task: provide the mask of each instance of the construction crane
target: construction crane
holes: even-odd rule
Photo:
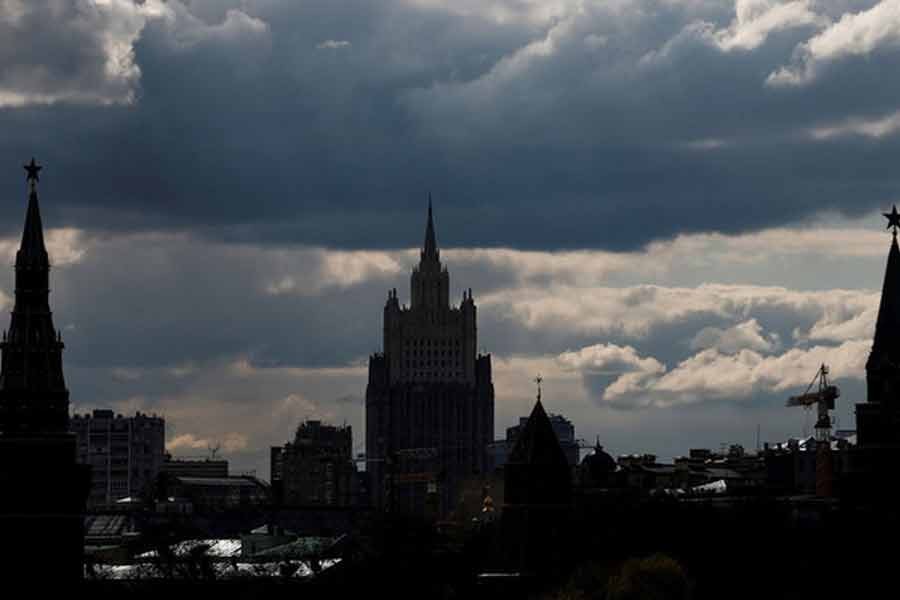
[[[833,480],[834,472],[831,451],[831,427],[832,423],[829,411],[835,408],[835,400],[840,394],[838,387],[829,384],[827,377],[829,372],[827,365],[822,364],[812,381],[803,394],[791,397],[786,401],[786,406],[802,406],[809,410],[815,404],[817,408],[817,420],[815,426],[815,491],[817,496],[827,498],[833,495]],[[816,391],[812,391],[817,382],[819,387]]]
[[[832,421],[829,412],[835,408],[835,399],[841,395],[838,387],[829,383],[827,377],[830,369],[823,363],[804,393],[796,396],[791,396],[786,403],[786,407],[801,406],[810,409],[814,404],[817,408],[817,420],[815,426],[815,440],[822,442],[830,442],[830,438]],[[817,382],[818,386],[817,391],[812,391]]]

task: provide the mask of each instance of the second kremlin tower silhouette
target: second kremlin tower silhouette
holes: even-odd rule
[[[849,450],[842,485],[842,495],[864,502],[892,502],[900,490],[900,483],[884,474],[893,472],[900,459],[900,249],[897,238],[900,227],[900,214],[894,205],[891,212],[883,214],[888,220],[887,228],[892,230],[892,238],[887,260],[872,347],[866,363],[866,401],[856,404],[856,421],[857,445]]]
[[[0,564],[13,580],[36,582],[44,581],[50,565],[55,581],[78,581],[83,575],[83,519],[90,478],[89,467],[76,464],[76,442],[74,434],[69,433],[69,397],[62,371],[62,339],[53,324],[49,303],[49,257],[45,246],[37,189],[41,167],[32,160],[25,168],[29,193],[23,232],[15,263],[15,301],[9,326],[0,345],[0,463],[0,526],[4,539],[0,547]]]

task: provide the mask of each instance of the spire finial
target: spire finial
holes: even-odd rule
[[[537,401],[540,402],[542,397],[542,390],[541,386],[543,379],[542,377],[539,373],[534,380],[537,386]]]
[[[882,213],[888,219],[888,223],[887,228],[892,229],[892,233],[895,239],[896,239],[899,227],[900,229],[900,213],[898,213],[896,205],[894,204],[890,213]]]
[[[433,220],[431,193],[429,191],[428,198],[428,214],[427,219],[425,240],[423,250],[423,258],[427,258],[433,260],[438,260],[439,258],[437,248],[435,230]]]
[[[26,171],[26,181],[30,183],[32,190],[35,186],[39,179],[39,172],[43,167],[37,164],[33,156],[30,163],[22,166]]]

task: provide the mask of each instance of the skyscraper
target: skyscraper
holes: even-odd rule
[[[389,291],[384,310],[383,351],[370,357],[369,378],[366,394],[366,452],[373,502],[376,507],[413,515],[444,515],[454,508],[460,485],[466,478],[485,473],[488,467],[487,448],[493,437],[494,391],[492,381],[490,356],[477,354],[476,309],[471,290],[464,291],[459,306],[451,306],[449,296],[449,272],[441,262],[436,237],[430,198],[425,237],[418,266],[411,273],[411,306],[400,305],[396,289]]]
[[[52,565],[54,581],[80,580],[83,572],[83,517],[90,476],[87,467],[76,464],[76,439],[69,431],[69,395],[62,373],[62,340],[53,323],[49,303],[49,258],[44,242],[37,190],[40,168],[33,160],[25,167],[30,190],[23,233],[15,264],[15,302],[9,327],[0,344],[0,471],[0,526],[5,540],[0,547],[0,563],[9,577],[37,582],[47,575],[47,565]]]

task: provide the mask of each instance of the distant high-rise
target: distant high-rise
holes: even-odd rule
[[[165,421],[161,417],[139,413],[132,417],[116,416],[112,410],[94,410],[92,414],[74,415],[71,421],[71,428],[78,440],[78,462],[90,466],[92,471],[92,482],[88,504],[94,508],[109,505],[123,498],[149,496],[165,459]]]
[[[390,291],[384,309],[383,352],[370,357],[366,405],[366,453],[374,506],[409,514],[444,514],[453,509],[461,482],[488,469],[487,449],[493,437],[494,394],[490,356],[477,354],[476,307],[470,290],[464,292],[459,306],[451,306],[449,298],[449,273],[440,261],[430,199],[425,238],[418,265],[411,274],[411,306],[401,306],[396,289]]]
[[[76,464],[76,439],[69,431],[69,394],[63,377],[61,336],[54,326],[49,305],[49,258],[44,242],[37,190],[40,168],[33,160],[25,167],[30,190],[22,238],[15,262],[15,301],[9,326],[0,345],[0,487],[0,527],[4,540],[0,548],[0,563],[7,578],[19,579],[36,584],[48,575],[47,566],[51,564],[54,581],[74,581],[83,577],[84,512],[90,474],[86,468]]]

